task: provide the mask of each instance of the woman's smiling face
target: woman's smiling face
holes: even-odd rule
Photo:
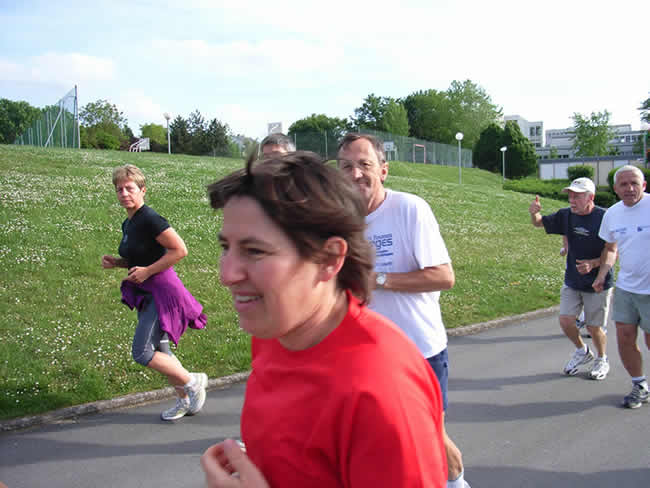
[[[231,292],[241,328],[253,336],[264,339],[280,338],[302,327],[309,327],[319,314],[325,291],[319,276],[321,265],[300,256],[296,247],[287,234],[269,218],[255,199],[245,196],[231,198],[223,208],[223,225],[219,237],[222,248],[220,267],[220,280]]]

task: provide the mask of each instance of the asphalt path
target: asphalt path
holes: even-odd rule
[[[463,452],[467,479],[473,488],[536,487],[617,487],[650,487],[650,404],[633,411],[619,407],[622,396],[629,392],[630,382],[618,358],[615,338],[610,334],[610,375],[603,381],[588,380],[586,369],[573,378],[562,375],[561,370],[573,348],[562,335],[554,315],[457,337],[450,337],[450,405],[447,417],[447,430]],[[203,475],[199,465],[199,456],[211,443],[239,435],[239,417],[245,385],[241,382],[223,389],[211,390],[202,413],[173,423],[159,421],[159,412],[173,403],[169,400],[95,414],[0,434],[0,480],[10,488],[29,488],[46,486],[55,488],[132,487],[204,487]],[[641,340],[647,372],[650,357]]]

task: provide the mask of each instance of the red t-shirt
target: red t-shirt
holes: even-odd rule
[[[241,422],[242,437],[247,447],[247,454],[274,488],[391,487],[445,487],[447,478],[447,466],[442,436],[443,424],[441,392],[434,374],[413,343],[389,320],[360,305],[357,299],[348,294],[349,310],[341,324],[317,345],[303,351],[288,351],[276,340],[252,339],[253,371],[248,381]]]

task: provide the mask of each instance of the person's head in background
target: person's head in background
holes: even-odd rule
[[[294,143],[288,136],[281,133],[273,133],[264,138],[260,144],[262,156],[267,157],[273,154],[285,154],[296,150]]]

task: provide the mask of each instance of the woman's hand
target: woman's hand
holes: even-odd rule
[[[269,488],[268,484],[259,470],[250,460],[245,453],[234,440],[228,439],[223,442],[214,445],[207,449],[201,458],[201,466],[205,473],[207,488]]]
[[[120,258],[116,258],[115,256],[109,255],[103,255],[102,258],[101,263],[103,268],[108,269],[112,268],[117,267],[119,266]]]
[[[147,280],[151,275],[148,267],[143,267],[136,266],[129,268],[128,273],[126,280],[138,284],[140,284]]]

